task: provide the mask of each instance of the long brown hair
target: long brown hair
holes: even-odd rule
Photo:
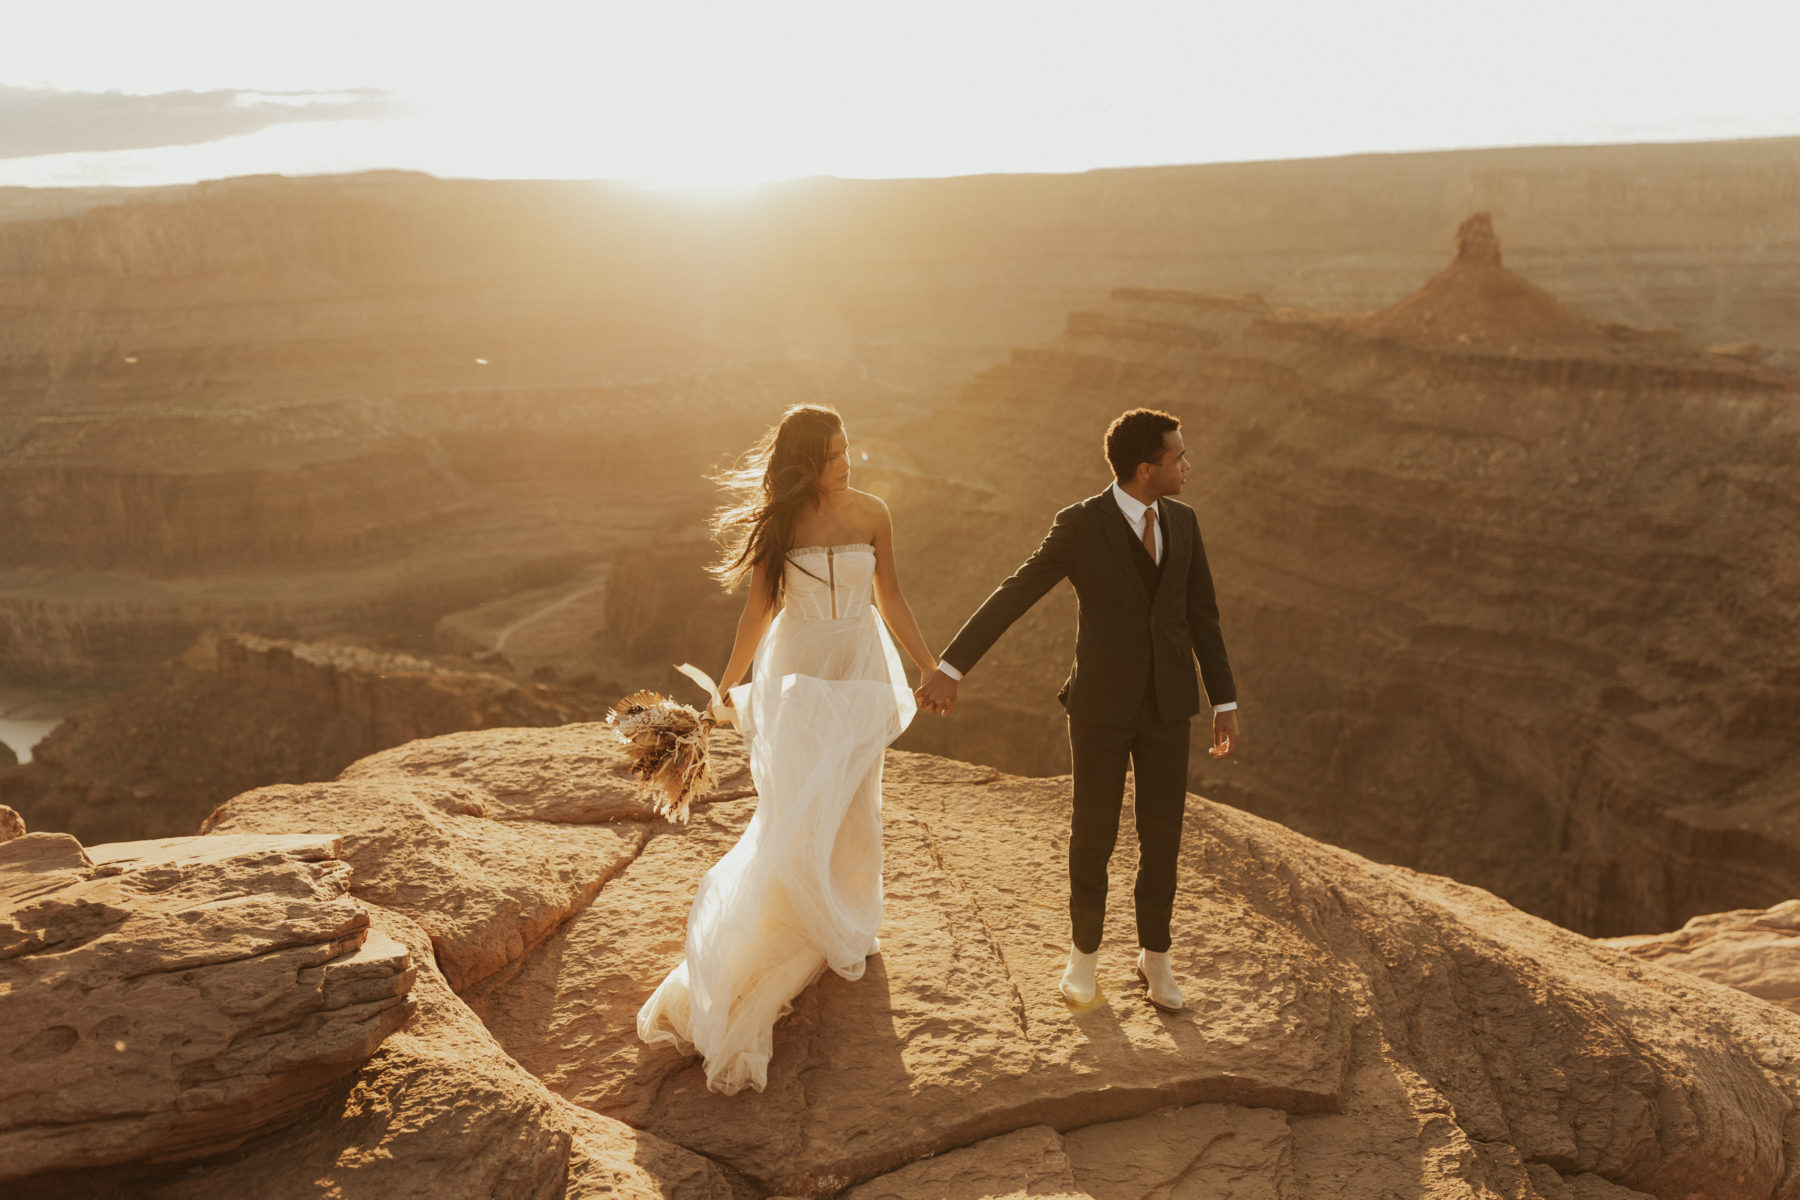
[[[772,604],[781,596],[786,554],[793,548],[794,531],[803,512],[824,499],[820,481],[833,436],[843,430],[842,418],[833,408],[815,405],[802,405],[789,408],[778,425],[770,429],[733,467],[710,477],[736,495],[712,517],[712,532],[723,548],[721,560],[707,569],[730,591],[752,576],[757,565],[766,563],[767,597]]]

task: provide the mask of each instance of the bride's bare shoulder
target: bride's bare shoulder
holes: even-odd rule
[[[881,498],[870,493],[853,488],[847,490],[856,507],[859,514],[888,514],[887,504]]]
[[[872,494],[854,489],[849,489],[859,523],[873,529],[891,526],[891,517],[889,509],[884,500]]]
[[[860,535],[869,541],[879,543],[883,535],[892,529],[892,520],[886,503],[877,496],[852,488],[847,490],[855,512],[855,521]]]

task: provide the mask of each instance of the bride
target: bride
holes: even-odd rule
[[[728,587],[750,584],[722,687],[749,748],[758,808],[740,840],[698,884],[687,926],[685,955],[641,1007],[636,1026],[643,1041],[703,1056],[709,1089],[728,1094],[765,1087],[775,1022],[827,967],[849,980],[861,979],[882,919],[881,774],[885,749],[909,724],[917,709],[898,656],[875,608],[924,674],[937,666],[897,581],[889,511],[879,498],[850,488],[849,442],[839,414],[827,407],[794,406],[722,482],[740,492],[740,504],[722,510],[713,523],[727,550],[712,572]]]

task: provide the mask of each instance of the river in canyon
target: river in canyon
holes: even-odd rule
[[[0,681],[0,742],[10,748],[21,763],[30,761],[32,748],[70,713],[95,701],[103,692],[73,684],[23,684]]]

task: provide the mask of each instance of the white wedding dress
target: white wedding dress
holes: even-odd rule
[[[750,683],[731,691],[748,749],[758,806],[740,841],[700,880],[688,921],[685,956],[640,1008],[638,1035],[652,1046],[670,1045],[703,1056],[709,1088],[727,1094],[765,1087],[775,1024],[802,990],[828,967],[850,981],[861,978],[882,920],[881,776],[884,751],[915,716],[915,704],[894,645],[871,601],[875,556],[871,545],[857,544],[791,550],[785,570],[785,602],[757,650]]]

